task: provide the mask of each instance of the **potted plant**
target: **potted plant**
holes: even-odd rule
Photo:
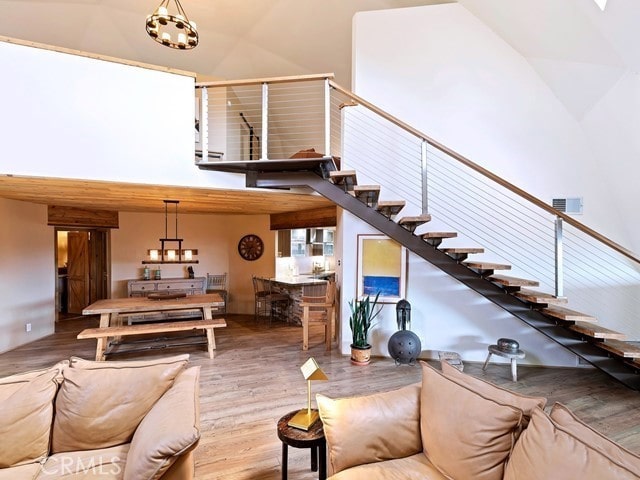
[[[366,365],[370,362],[371,346],[369,343],[369,336],[370,330],[374,324],[374,320],[381,311],[381,307],[376,309],[377,304],[380,293],[379,291],[372,302],[369,296],[364,297],[360,300],[354,300],[349,302],[351,313],[349,322],[352,333],[351,356],[352,363],[359,365]]]

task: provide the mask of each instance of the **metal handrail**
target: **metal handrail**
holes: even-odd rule
[[[445,153],[454,159],[498,184],[545,211],[552,214],[581,231],[635,262],[640,264],[640,256],[564,213],[557,210],[543,201],[481,166],[442,144],[420,131],[402,121],[373,104],[367,101],[331,80],[329,80],[331,87],[390,122]]]
[[[292,76],[199,82],[195,83],[196,89],[252,85],[261,85],[265,87],[270,84],[301,82],[324,80],[332,88],[386,120],[419,139],[423,142],[445,153],[455,160],[541,209],[553,215],[610,248],[640,265],[640,256],[570,216],[557,210],[545,202],[474,162],[459,153],[440,143],[424,133],[350,91],[335,82],[333,73]],[[262,158],[266,159],[267,138],[263,131],[263,153]],[[423,157],[422,161],[423,167],[425,162]],[[263,113],[266,117],[266,108]],[[422,197],[426,196],[425,190]],[[264,124],[266,129],[266,120]]]

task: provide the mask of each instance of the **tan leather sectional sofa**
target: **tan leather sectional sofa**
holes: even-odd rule
[[[95,362],[73,357],[50,368],[11,376],[0,380],[0,480],[70,479],[74,478],[109,480],[192,479],[194,471],[193,451],[199,440],[199,367],[187,368],[188,354],[150,361]]]
[[[360,397],[334,400],[319,394],[317,400],[328,446],[330,480],[377,480],[382,479],[405,480],[623,480],[640,479],[640,458],[595,431],[575,417],[566,407],[557,403],[546,413],[546,399],[519,395],[463,373],[443,361],[441,372],[423,362],[423,382],[394,391]]]

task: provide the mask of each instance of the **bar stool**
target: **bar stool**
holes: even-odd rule
[[[493,354],[506,358],[509,358],[511,362],[511,367],[512,379],[515,383],[517,380],[517,359],[521,359],[525,358],[525,352],[519,349],[519,344],[516,340],[505,338],[499,338],[496,345],[489,345],[488,348],[489,353],[483,366],[483,371],[486,370],[489,360]]]

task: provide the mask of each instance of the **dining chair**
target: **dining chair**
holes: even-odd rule
[[[310,323],[315,322],[324,324],[325,345],[327,351],[331,351],[331,345],[335,331],[335,308],[336,286],[335,282],[326,282],[324,294],[318,295],[317,286],[307,286],[303,287],[301,306],[303,310],[302,322],[303,330],[303,350],[308,350],[309,338],[309,327]]]
[[[222,308],[217,312],[221,313],[226,314],[228,292],[227,281],[227,274],[226,272],[223,274],[211,274],[207,273],[207,280],[206,293],[216,293],[220,294],[223,300],[224,304]]]
[[[252,278],[254,288],[255,304],[255,320],[258,321],[262,318],[266,318],[269,326],[276,317],[288,320],[289,314],[289,308],[291,301],[289,295],[278,291],[274,288],[273,283],[270,279],[254,276]]]

